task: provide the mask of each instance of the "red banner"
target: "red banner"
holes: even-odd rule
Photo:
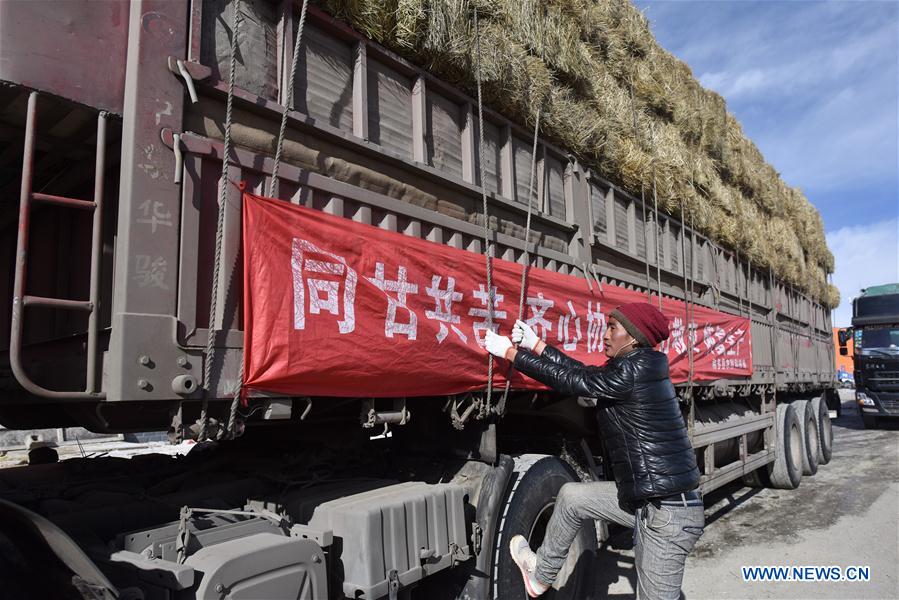
[[[455,394],[487,387],[487,354],[482,345],[487,322],[486,266],[482,255],[388,231],[277,200],[243,194],[245,387],[290,395],[389,397]],[[530,270],[524,318],[546,341],[586,364],[602,364],[606,361],[602,339],[610,312],[622,303],[647,301],[644,294],[609,285],[589,287],[585,279],[534,268]],[[673,381],[685,381],[689,373],[688,346],[693,348],[695,381],[749,376],[752,371],[749,320],[695,306],[691,326],[685,327],[685,304],[664,298],[663,311],[671,322],[671,338],[659,348],[668,354]],[[507,336],[517,316],[522,265],[497,259],[493,260],[494,328]],[[543,389],[542,385],[516,372],[511,379],[515,388]],[[496,385],[504,384],[508,363],[499,359],[494,374]]]

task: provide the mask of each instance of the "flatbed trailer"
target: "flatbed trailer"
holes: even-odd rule
[[[21,199],[2,208],[1,279],[10,320],[1,319],[0,423],[16,430],[78,426],[113,433],[170,428],[191,437],[205,397],[217,444],[201,444],[185,458],[87,459],[0,472],[4,537],[28,563],[11,592],[120,597],[201,598],[209,597],[392,598],[421,593],[428,598],[513,598],[523,591],[504,546],[519,531],[539,544],[559,486],[570,481],[609,478],[592,411],[551,393],[512,392],[502,415],[487,411],[460,427],[449,413],[484,396],[378,399],[253,395],[238,415],[239,439],[227,427],[243,361],[241,195],[232,185],[219,207],[233,1],[187,2],[138,1],[5,3],[0,29],[8,59],[0,62],[2,188]],[[343,218],[476,253],[483,253],[482,187],[487,191],[495,256],[543,269],[644,293],[651,302],[680,301],[748,319],[751,324],[752,376],[678,383],[677,390],[707,492],[741,477],[750,484],[792,488],[830,458],[831,435],[826,400],[835,393],[830,313],[818,303],[698,233],[680,217],[657,212],[650,197],[637,199],[543,138],[533,158],[530,131],[484,107],[485,164],[478,165],[478,101],[310,5],[277,181],[279,199]],[[243,0],[241,10],[227,179],[263,196],[270,187],[300,7],[292,1]],[[586,598],[592,593],[591,568],[578,568],[597,552],[596,531],[585,527],[555,590],[557,598]],[[531,161],[536,161],[538,205],[530,245],[524,238]],[[209,382],[203,376],[210,321],[214,329]],[[218,280],[213,280],[219,210],[222,220]],[[52,39],[64,40],[52,52],[40,49]]]

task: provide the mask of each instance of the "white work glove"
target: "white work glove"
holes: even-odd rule
[[[488,329],[485,333],[485,349],[491,354],[499,358],[505,358],[508,350],[512,348],[512,342],[508,337],[499,335]]]
[[[516,320],[512,330],[511,338],[512,342],[529,351],[533,351],[537,344],[541,339],[531,327],[521,320]]]

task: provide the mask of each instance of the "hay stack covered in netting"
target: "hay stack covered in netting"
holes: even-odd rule
[[[772,268],[777,276],[832,308],[839,302],[838,291],[825,280],[834,267],[834,259],[826,245],[821,216],[798,189],[788,187],[743,132],[739,122],[727,110],[723,98],[700,85],[687,65],[663,49],[652,36],[646,18],[627,0],[318,0],[327,11],[442,78],[473,92],[480,46],[480,72],[486,104],[519,123],[532,126],[538,107],[542,109],[542,135],[569,151],[610,180],[639,196],[641,186],[650,186],[654,174],[660,208],[679,216],[682,201],[690,222],[716,242],[751,259],[755,266]],[[479,17],[479,37],[476,45],[474,13]]]

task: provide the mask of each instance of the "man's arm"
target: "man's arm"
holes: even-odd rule
[[[537,334],[536,330],[525,322],[519,319],[514,325],[511,336],[512,342],[525,350],[532,352],[538,356],[543,356],[552,362],[570,367],[584,367],[584,364],[568,356],[561,351],[546,344]],[[514,360],[514,353],[510,353],[506,358]]]
[[[542,352],[536,352],[536,347],[534,353],[554,363],[570,368],[583,368],[587,366],[585,364],[569,356],[557,348],[554,347],[547,344],[543,344]]]
[[[603,367],[585,366],[579,363],[578,366],[557,363],[546,357],[546,352],[539,356],[533,353],[521,350],[514,355],[514,365],[517,370],[551,387],[556,391],[565,395],[604,398],[614,402],[626,398],[633,389],[634,376],[629,362],[621,361],[614,361]],[[573,362],[577,362],[569,358]]]

